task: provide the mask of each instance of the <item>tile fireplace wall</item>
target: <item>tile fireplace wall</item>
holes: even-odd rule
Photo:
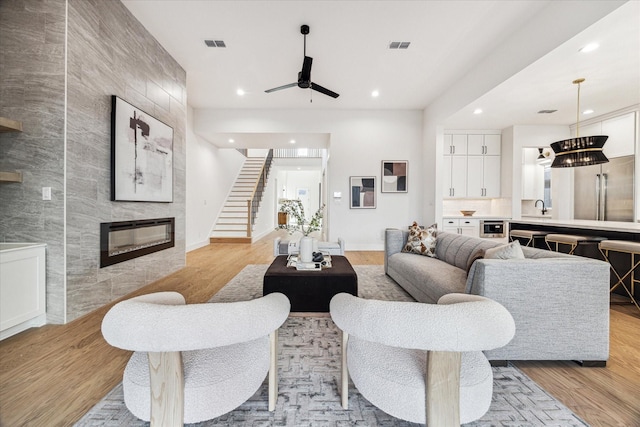
[[[0,169],[22,171],[24,183],[0,185],[0,241],[10,242],[23,241],[47,243],[47,320],[50,324],[67,322],[169,274],[185,265],[185,165],[186,73],[118,0],[26,0],[18,2],[0,2],[0,61],[3,67],[0,76],[0,116],[23,121],[24,133],[0,134]],[[174,203],[110,202],[110,122],[111,98],[114,94],[119,96],[174,128]],[[99,265],[99,223],[159,217],[176,217],[176,247],[101,269]],[[41,187],[52,187],[52,201],[41,201]]]

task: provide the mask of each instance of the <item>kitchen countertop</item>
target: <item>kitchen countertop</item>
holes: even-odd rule
[[[46,243],[29,243],[25,242],[25,243],[20,242],[18,243],[0,243],[0,252],[4,253],[7,252],[21,250],[34,247],[46,246]]]
[[[491,220],[505,220],[507,221],[511,219],[510,217],[502,216],[477,215],[470,216],[456,215],[445,215],[444,214],[443,219],[468,219]]]
[[[511,223],[554,226],[572,228],[578,228],[609,231],[616,231],[636,233],[640,233],[640,223],[627,222],[607,221],[585,220],[564,220],[544,219],[525,218],[518,220],[510,220]]]

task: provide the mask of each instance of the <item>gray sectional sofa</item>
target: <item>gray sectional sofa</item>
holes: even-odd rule
[[[604,366],[609,355],[609,265],[602,261],[532,248],[522,247],[526,259],[477,259],[467,272],[469,260],[479,248],[486,249],[500,245],[494,241],[444,232],[438,232],[434,258],[402,251],[408,236],[408,230],[386,229],[384,271],[418,301],[433,304],[444,294],[461,292],[485,296],[499,302],[509,310],[516,323],[516,336],[507,346],[486,352],[488,359],[494,361],[517,360],[575,360],[591,366]]]

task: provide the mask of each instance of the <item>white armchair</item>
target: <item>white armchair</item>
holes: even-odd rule
[[[289,314],[290,302],[284,294],[275,293],[250,301],[226,303],[185,304],[184,296],[175,292],[159,292],[122,301],[109,310],[102,321],[102,333],[107,342],[113,346],[134,352],[125,369],[123,377],[124,400],[127,407],[136,417],[151,422],[151,426],[172,426],[203,421],[217,417],[238,407],[254,394],[269,372],[269,411],[274,410],[277,396],[277,369],[276,358],[277,330],[284,322]]]
[[[341,388],[342,406],[346,409],[348,405],[348,375],[362,395],[374,405],[394,417],[431,426],[457,426],[481,418],[488,410],[491,402],[493,379],[491,366],[482,351],[506,345],[514,336],[515,324],[509,312],[499,303],[483,297],[465,294],[449,294],[442,297],[437,304],[368,300],[342,293],[333,297],[330,304],[331,316],[337,326],[343,331]]]

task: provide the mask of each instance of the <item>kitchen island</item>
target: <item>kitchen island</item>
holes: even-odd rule
[[[568,234],[605,237],[605,238],[619,240],[640,241],[640,223],[608,221],[584,220],[562,220],[534,218],[525,218],[518,220],[511,220],[509,223],[509,230],[526,230],[543,231],[560,234]]]
[[[640,242],[640,223],[587,220],[562,220],[529,218],[518,220],[511,220],[509,224],[509,230],[521,230],[542,231],[550,233],[601,237],[612,240],[620,240]],[[597,244],[584,244],[577,247],[573,254],[603,260],[605,259],[600,252]],[[610,254],[610,261],[618,271],[629,271],[631,260],[629,254]],[[543,239],[537,239],[536,247],[547,249]],[[635,287],[633,295],[636,299],[640,298],[640,287]],[[626,277],[625,284],[632,289],[630,277]],[[626,296],[620,286],[615,292],[621,295]],[[616,283],[615,275],[611,274],[611,285]],[[640,275],[640,271],[636,273],[636,278]]]

